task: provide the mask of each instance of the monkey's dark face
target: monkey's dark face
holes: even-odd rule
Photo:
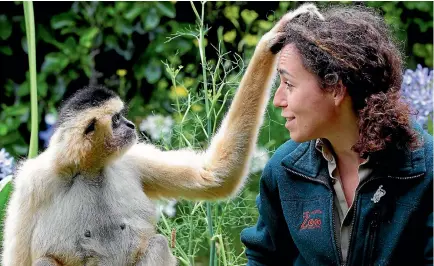
[[[137,141],[137,137],[134,124],[125,118],[125,109],[124,104],[117,95],[112,92],[105,89],[98,88],[94,89],[83,90],[66,103],[60,112],[59,123],[50,143],[51,146],[60,151],[59,158],[64,166],[73,165],[82,169],[97,169],[102,167],[112,160],[120,156]]]
[[[135,129],[135,125],[124,117],[124,111],[123,111],[112,114],[106,115],[99,118],[101,119],[94,118],[89,122],[84,131],[84,135],[86,139],[93,140],[93,146],[103,146],[105,151],[111,153],[120,151],[129,146],[135,142],[137,137]],[[93,147],[97,149],[97,147]]]
[[[90,148],[87,153],[90,158],[103,158],[116,157],[120,155],[133,144],[136,142],[137,137],[134,124],[125,118],[126,112],[123,108],[123,103],[119,100],[117,99],[113,101],[109,101],[110,105],[109,112],[97,115],[91,118],[83,129],[83,133],[84,142],[90,143]],[[122,109],[118,108],[112,109],[116,105],[120,107],[122,103]]]

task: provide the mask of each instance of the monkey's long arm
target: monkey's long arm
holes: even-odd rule
[[[194,199],[214,199],[227,197],[237,192],[242,185],[248,173],[248,164],[257,140],[258,134],[269,97],[270,90],[275,72],[276,55],[271,52],[268,40],[263,40],[258,45],[245,74],[235,95],[230,108],[219,130],[205,153],[197,153],[193,151],[184,150],[163,152],[158,150],[151,145],[139,144],[132,147],[126,154],[123,161],[130,166],[138,169],[142,178],[144,190],[149,197],[180,197]]]

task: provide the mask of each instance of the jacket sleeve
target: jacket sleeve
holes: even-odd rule
[[[282,212],[280,199],[278,194],[277,185],[273,178],[271,169],[272,167],[268,164],[264,170],[260,182],[260,192],[256,199],[256,203],[259,211],[259,217],[255,226],[244,229],[241,233],[241,241],[246,247],[246,254],[248,261],[247,266],[272,265],[282,265],[282,262],[288,262],[283,265],[291,265],[295,254],[298,253],[290,235]]]

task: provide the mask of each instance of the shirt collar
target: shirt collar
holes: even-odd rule
[[[336,164],[335,157],[332,150],[333,150],[330,143],[327,139],[319,138],[315,140],[315,147],[322,155],[325,160],[330,163],[335,164]],[[369,155],[368,157],[359,165],[363,165],[369,162]]]

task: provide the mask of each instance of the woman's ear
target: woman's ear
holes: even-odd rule
[[[337,106],[341,105],[347,93],[347,88],[343,85],[341,80],[339,80],[335,87],[333,91],[333,98],[336,106]]]

